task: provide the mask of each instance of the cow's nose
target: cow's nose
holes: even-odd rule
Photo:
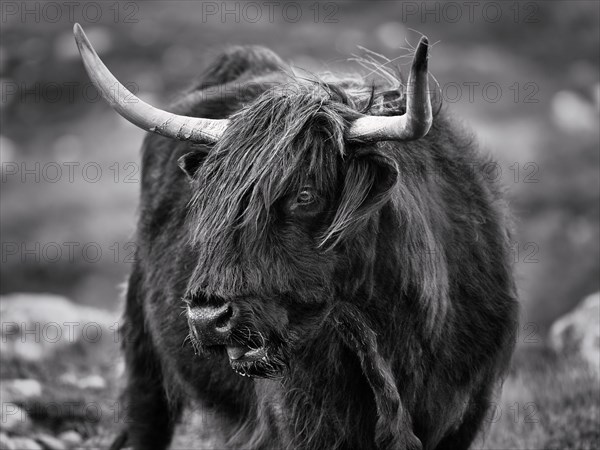
[[[224,344],[229,336],[237,315],[234,306],[228,302],[218,307],[210,306],[194,306],[188,307],[188,316],[190,325],[203,345],[220,345]]]

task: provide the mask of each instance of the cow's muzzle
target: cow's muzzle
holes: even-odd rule
[[[233,303],[226,302],[218,306],[192,306],[188,305],[188,309],[187,313],[189,326],[191,331],[199,342],[205,346],[226,345],[230,339],[231,333],[237,322],[239,317],[239,311]]]

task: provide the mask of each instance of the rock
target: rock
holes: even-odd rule
[[[586,298],[571,312],[558,319],[551,327],[549,335],[549,344],[558,352],[571,355],[575,354],[580,356],[587,361],[596,374],[600,377],[600,292],[591,295]]]
[[[78,445],[83,441],[83,439],[79,433],[73,430],[69,430],[61,433],[57,436],[58,438],[59,439],[70,447]]]
[[[555,94],[551,102],[553,120],[556,125],[566,132],[575,134],[586,133],[595,133],[597,130],[598,114],[594,105],[575,92],[564,90]]]
[[[91,375],[81,378],[80,378],[72,372],[68,372],[61,375],[59,379],[62,383],[71,385],[76,386],[81,389],[96,389],[100,390],[106,388],[106,381],[102,376],[98,375]]]
[[[0,411],[0,426],[4,431],[16,433],[26,433],[30,431],[32,425],[32,421],[27,412],[14,403],[6,402],[3,399]]]
[[[45,450],[66,450],[67,448],[64,442],[50,435],[46,434],[38,434],[35,438],[38,443],[42,445]]]
[[[102,449],[106,449],[110,448],[115,436],[111,433],[105,432],[92,437],[81,444],[81,446],[77,449],[87,449],[91,450]],[[129,450],[129,447],[127,447],[122,450]]]
[[[102,376],[98,375],[89,375],[79,380],[78,385],[81,389],[104,389],[106,386],[106,381]]]
[[[41,396],[42,392],[42,386],[40,382],[34,379],[14,379],[12,380],[3,380],[0,389],[3,401],[21,401],[27,399]]]
[[[32,439],[25,437],[16,436],[11,439],[12,443],[15,449],[22,450],[44,450],[44,448],[38,443]]]
[[[117,360],[114,368],[114,372],[115,378],[120,379],[124,377],[125,375],[125,364],[124,359],[121,355]]]
[[[11,347],[10,343],[10,339],[5,338],[3,334],[0,346],[0,352],[3,356],[12,357],[14,356],[29,361],[38,361],[44,358],[44,346],[32,341],[25,340],[17,341]]]
[[[78,378],[76,374],[72,372],[67,372],[60,375],[59,380],[61,382],[65,384],[72,385],[76,386],[78,382]]]
[[[116,323],[116,318],[112,313],[96,308],[78,305],[63,297],[47,294],[14,294],[0,297],[0,316],[2,320],[0,348],[3,358],[16,357],[30,361],[36,361],[54,356],[55,352],[69,345],[83,341],[92,344],[98,343],[104,337],[108,339],[114,339],[113,332],[108,328]]]
[[[4,433],[0,433],[0,450],[16,450],[11,439],[5,434]]]

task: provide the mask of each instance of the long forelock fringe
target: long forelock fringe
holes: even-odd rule
[[[262,228],[268,220],[269,212],[275,201],[285,195],[290,187],[302,181],[307,176],[306,167],[319,187],[330,187],[336,175],[335,157],[345,157],[344,132],[347,126],[345,115],[351,114],[351,108],[327,97],[332,94],[315,85],[290,84],[268,91],[253,103],[231,117],[232,123],[222,139],[208,156],[197,178],[197,193],[193,199],[195,240],[211,241],[224,231],[243,230],[245,243],[260,239]],[[214,202],[215,197],[223,200]]]

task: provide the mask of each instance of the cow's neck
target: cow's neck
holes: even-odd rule
[[[257,406],[257,424],[252,441],[257,443],[256,447],[303,448],[338,448],[347,446],[351,443],[359,448],[367,447],[373,443],[377,413],[372,390],[362,372],[358,359],[352,354],[335,334],[334,330],[324,330],[298,357],[291,366],[289,373],[282,380],[255,380],[255,386],[260,402]]]

